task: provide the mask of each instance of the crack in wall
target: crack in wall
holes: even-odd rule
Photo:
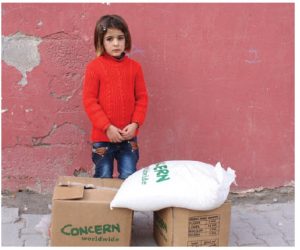
[[[69,122],[64,122],[64,123],[57,125],[58,124],[54,124],[48,133],[44,136],[36,137],[32,137],[32,146],[42,146],[59,145],[66,145],[68,146],[72,144],[57,143],[53,144],[54,143],[48,144],[50,143],[45,143],[44,140],[48,138],[50,136],[54,134],[59,128],[64,126],[66,125],[70,125],[74,127],[82,134],[86,134],[85,130],[84,130],[77,125]]]
[[[27,85],[27,72],[31,71],[40,64],[40,55],[38,50],[38,46],[42,41],[42,39],[38,37],[26,35],[20,32],[18,32],[10,36],[2,36],[2,59],[6,64],[14,67],[21,72],[22,76],[21,80],[18,84],[22,86]]]
[[[54,79],[52,79],[48,84],[50,91],[49,95],[59,100],[67,102],[76,94],[80,91],[82,87],[80,83],[75,89],[73,89],[67,92],[69,93],[63,94],[58,94],[53,90],[50,89],[52,88],[51,86],[53,83]],[[78,81],[81,83],[82,80]],[[72,74],[76,75],[75,73]],[[68,72],[67,74],[69,74]]]
[[[53,134],[56,129],[57,129],[57,125],[55,123],[50,130],[45,136],[37,137],[32,137],[32,146],[42,146],[49,145],[51,144],[47,144],[43,142],[44,139]]]
[[[67,33],[64,31],[59,31],[57,32],[56,32],[46,35],[41,38],[45,39],[58,40],[68,39],[77,40],[82,38],[79,36]]]

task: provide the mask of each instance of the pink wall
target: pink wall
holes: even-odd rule
[[[90,125],[81,105],[83,75],[86,63],[94,57],[93,40],[93,31],[96,20],[103,14],[114,13],[122,15],[128,22],[133,37],[133,49],[130,56],[142,64],[148,88],[150,100],[148,115],[139,137],[141,156],[139,168],[159,161],[182,159],[197,160],[213,164],[220,161],[224,167],[231,166],[237,173],[238,189],[280,186],[294,180],[294,4],[73,4],[6,4],[2,5],[2,188],[12,190],[28,188],[43,192],[50,192],[58,175],[72,175],[78,171],[91,171],[89,135]]]

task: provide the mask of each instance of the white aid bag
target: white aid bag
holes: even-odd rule
[[[226,200],[230,190],[230,186],[235,180],[235,171],[229,168],[225,171],[219,162],[215,166],[197,161],[166,161],[151,165],[136,172],[127,178],[122,184],[110,205],[111,209],[119,207],[126,208],[137,211],[154,211],[169,207],[177,207],[195,210],[210,210],[221,206]]]

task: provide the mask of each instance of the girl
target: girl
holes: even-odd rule
[[[95,165],[95,172],[94,177],[99,178],[112,178],[113,174],[113,164],[115,158],[117,160],[118,170],[120,179],[124,179],[136,171],[136,165],[139,158],[139,151],[137,140],[138,128],[143,124],[147,109],[148,97],[142,70],[140,64],[133,60],[127,57],[126,52],[129,52],[131,48],[131,36],[127,25],[123,18],[117,15],[107,15],[100,18],[96,24],[94,36],[94,43],[97,57],[88,64],[86,70],[83,91],[83,102],[85,110],[92,124],[92,129],[91,138],[93,143],[92,154],[92,159]]]

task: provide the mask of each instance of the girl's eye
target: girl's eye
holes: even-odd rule
[[[121,41],[125,39],[125,37],[124,36],[120,36],[115,38],[119,41]],[[111,42],[115,39],[112,37],[108,37],[104,39],[107,40],[105,41]]]

